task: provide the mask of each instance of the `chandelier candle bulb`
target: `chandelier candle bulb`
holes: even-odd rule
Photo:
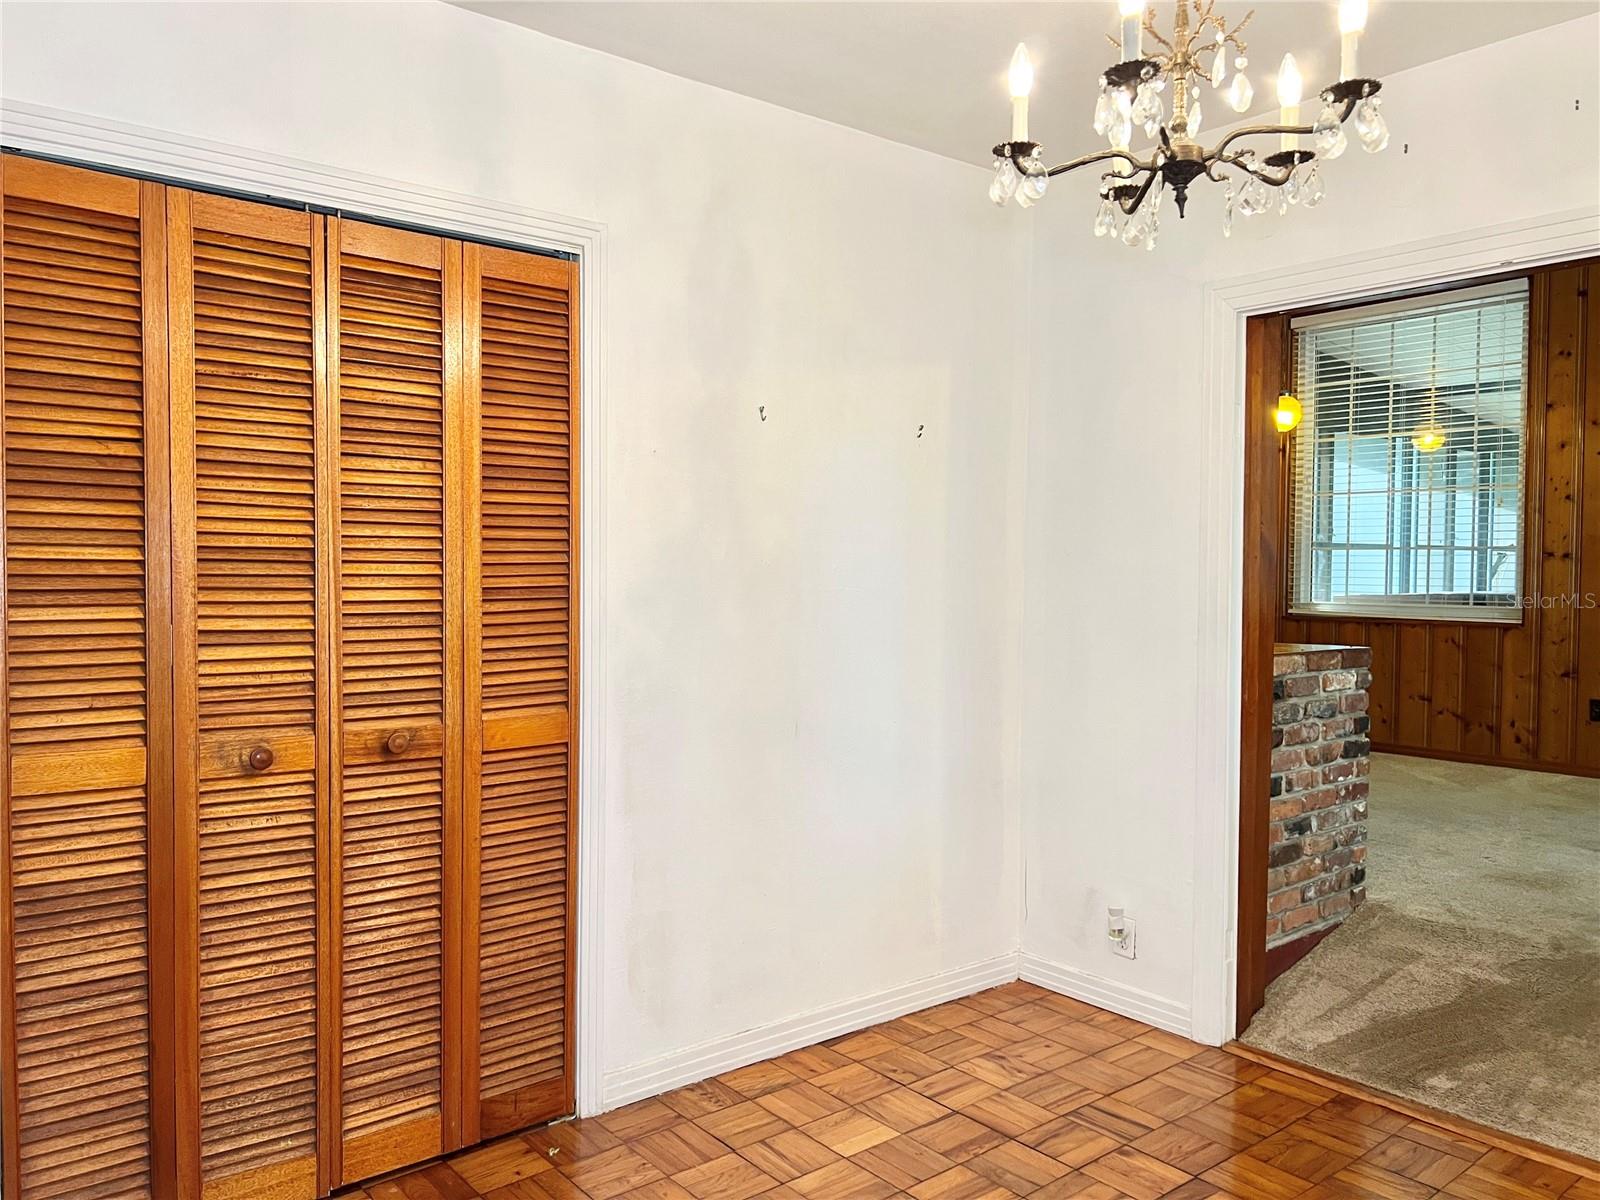
[[[1339,13],[1339,24],[1341,36],[1341,53],[1340,80],[1358,78],[1358,38],[1365,27],[1368,11],[1368,0],[1340,0]]]
[[[1119,0],[1119,12],[1121,19],[1121,52],[1123,61],[1133,61],[1142,57],[1142,34],[1143,0]]]
[[[1034,82],[1033,68],[1024,44],[1019,43],[1012,58],[1009,69],[1009,82],[1012,101],[1012,122],[1011,141],[1020,143],[1028,141],[1028,98]]]
[[[1286,53],[1281,62],[1277,79],[1277,90],[1280,107],[1280,125],[1299,125],[1299,106],[1302,96],[1302,79],[1292,53]],[[1298,134],[1284,133],[1281,137],[1281,150],[1292,151],[1298,148]]]

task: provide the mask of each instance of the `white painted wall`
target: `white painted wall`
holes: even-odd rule
[[[1016,667],[1024,324],[1018,319],[1026,225],[996,218],[981,171],[438,4],[199,5],[6,5],[2,31],[4,96],[605,223],[608,427],[603,430],[606,526],[588,561],[601,561],[608,590],[599,640],[605,653],[605,1068],[615,1075],[702,1043],[1015,951],[1017,942]]]
[[[1327,204],[1219,238],[1216,196],[1204,190],[1153,256],[1090,238],[1091,180],[1062,180],[1031,216],[986,205],[981,172],[436,4],[175,5],[5,5],[0,87],[5,96],[604,222],[607,230],[605,533],[596,547],[610,591],[598,638],[606,653],[605,1066],[635,1083],[663,1056],[1013,951],[1019,933],[1036,972],[1181,1027],[1216,971],[1225,931],[1197,928],[1197,816],[1232,799],[1196,784],[1203,581],[1207,576],[1200,380],[1202,288],[1215,279],[1596,202],[1597,19],[1588,19],[1396,76],[1385,91],[1396,142],[1377,159],[1353,150],[1327,170]],[[1123,903],[1139,921],[1139,960],[1112,958],[1102,936],[1108,903]]]
[[[1385,110],[1395,136],[1385,153],[1367,156],[1357,145],[1323,169],[1329,198],[1317,209],[1236,221],[1232,239],[1222,239],[1217,189],[1199,188],[1184,222],[1165,205],[1163,239],[1152,254],[1091,238],[1092,183],[1057,181],[1036,224],[1025,548],[1023,718],[1024,956],[1178,1017],[1198,1016],[1197,1037],[1221,1034],[1220,962],[1232,945],[1217,892],[1231,892],[1231,869],[1205,860],[1217,849],[1200,835],[1237,803],[1205,765],[1236,754],[1237,720],[1232,716],[1233,748],[1210,745],[1198,714],[1231,701],[1199,673],[1198,646],[1214,634],[1204,600],[1217,572],[1236,568],[1205,559],[1239,522],[1236,481],[1214,479],[1207,462],[1207,415],[1202,377],[1206,284],[1266,271],[1290,277],[1309,263],[1600,204],[1600,17],[1589,17],[1401,73],[1385,83]],[[1139,958],[1132,962],[1111,955],[1104,936],[1106,905],[1121,904],[1138,920]]]

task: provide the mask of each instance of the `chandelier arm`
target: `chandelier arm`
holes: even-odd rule
[[[1132,197],[1126,200],[1119,199],[1115,202],[1125,215],[1130,215],[1136,211],[1144,200],[1159,175],[1154,167],[1145,168],[1148,172],[1144,181]]]
[[[1206,177],[1216,182],[1225,182],[1224,177],[1215,172],[1215,168],[1221,166],[1232,166],[1261,181],[1270,186],[1279,187],[1286,185],[1293,172],[1293,167],[1285,168],[1280,175],[1253,165],[1240,154],[1208,156],[1205,173]]]
[[[1047,176],[1054,177],[1093,163],[1116,159],[1125,160],[1132,168],[1127,177],[1131,178],[1140,171],[1152,171],[1157,168],[1154,158],[1147,162],[1139,159],[1127,151],[1112,149],[1078,157],[1050,168],[1046,172]]]
[[[1237,129],[1224,138],[1206,155],[1208,159],[1224,159],[1227,148],[1237,140],[1248,137],[1284,134],[1309,135],[1315,133],[1315,125],[1257,125]]]

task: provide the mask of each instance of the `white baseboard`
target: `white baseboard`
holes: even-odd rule
[[[704,1042],[639,1064],[604,1073],[602,1112],[607,1110],[904,1015],[1018,979],[1018,956],[1012,952],[875,993],[829,1005],[774,1023]]]
[[[1024,953],[1002,955],[875,993],[815,1009],[784,1020],[703,1042],[664,1056],[604,1073],[601,1112],[782,1054],[1020,978],[1050,990],[1183,1036],[1190,1035],[1191,1015],[1186,1004],[1032,955]]]
[[[1024,952],[1019,955],[1019,974],[1021,979],[1053,991],[1185,1037],[1190,1037],[1192,1024],[1190,1007],[1184,1003]]]

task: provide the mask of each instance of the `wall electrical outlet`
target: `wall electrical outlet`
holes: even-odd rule
[[[1124,909],[1117,907],[1109,907],[1107,933],[1112,952],[1120,956],[1130,959],[1136,958],[1136,921],[1126,916]]]

